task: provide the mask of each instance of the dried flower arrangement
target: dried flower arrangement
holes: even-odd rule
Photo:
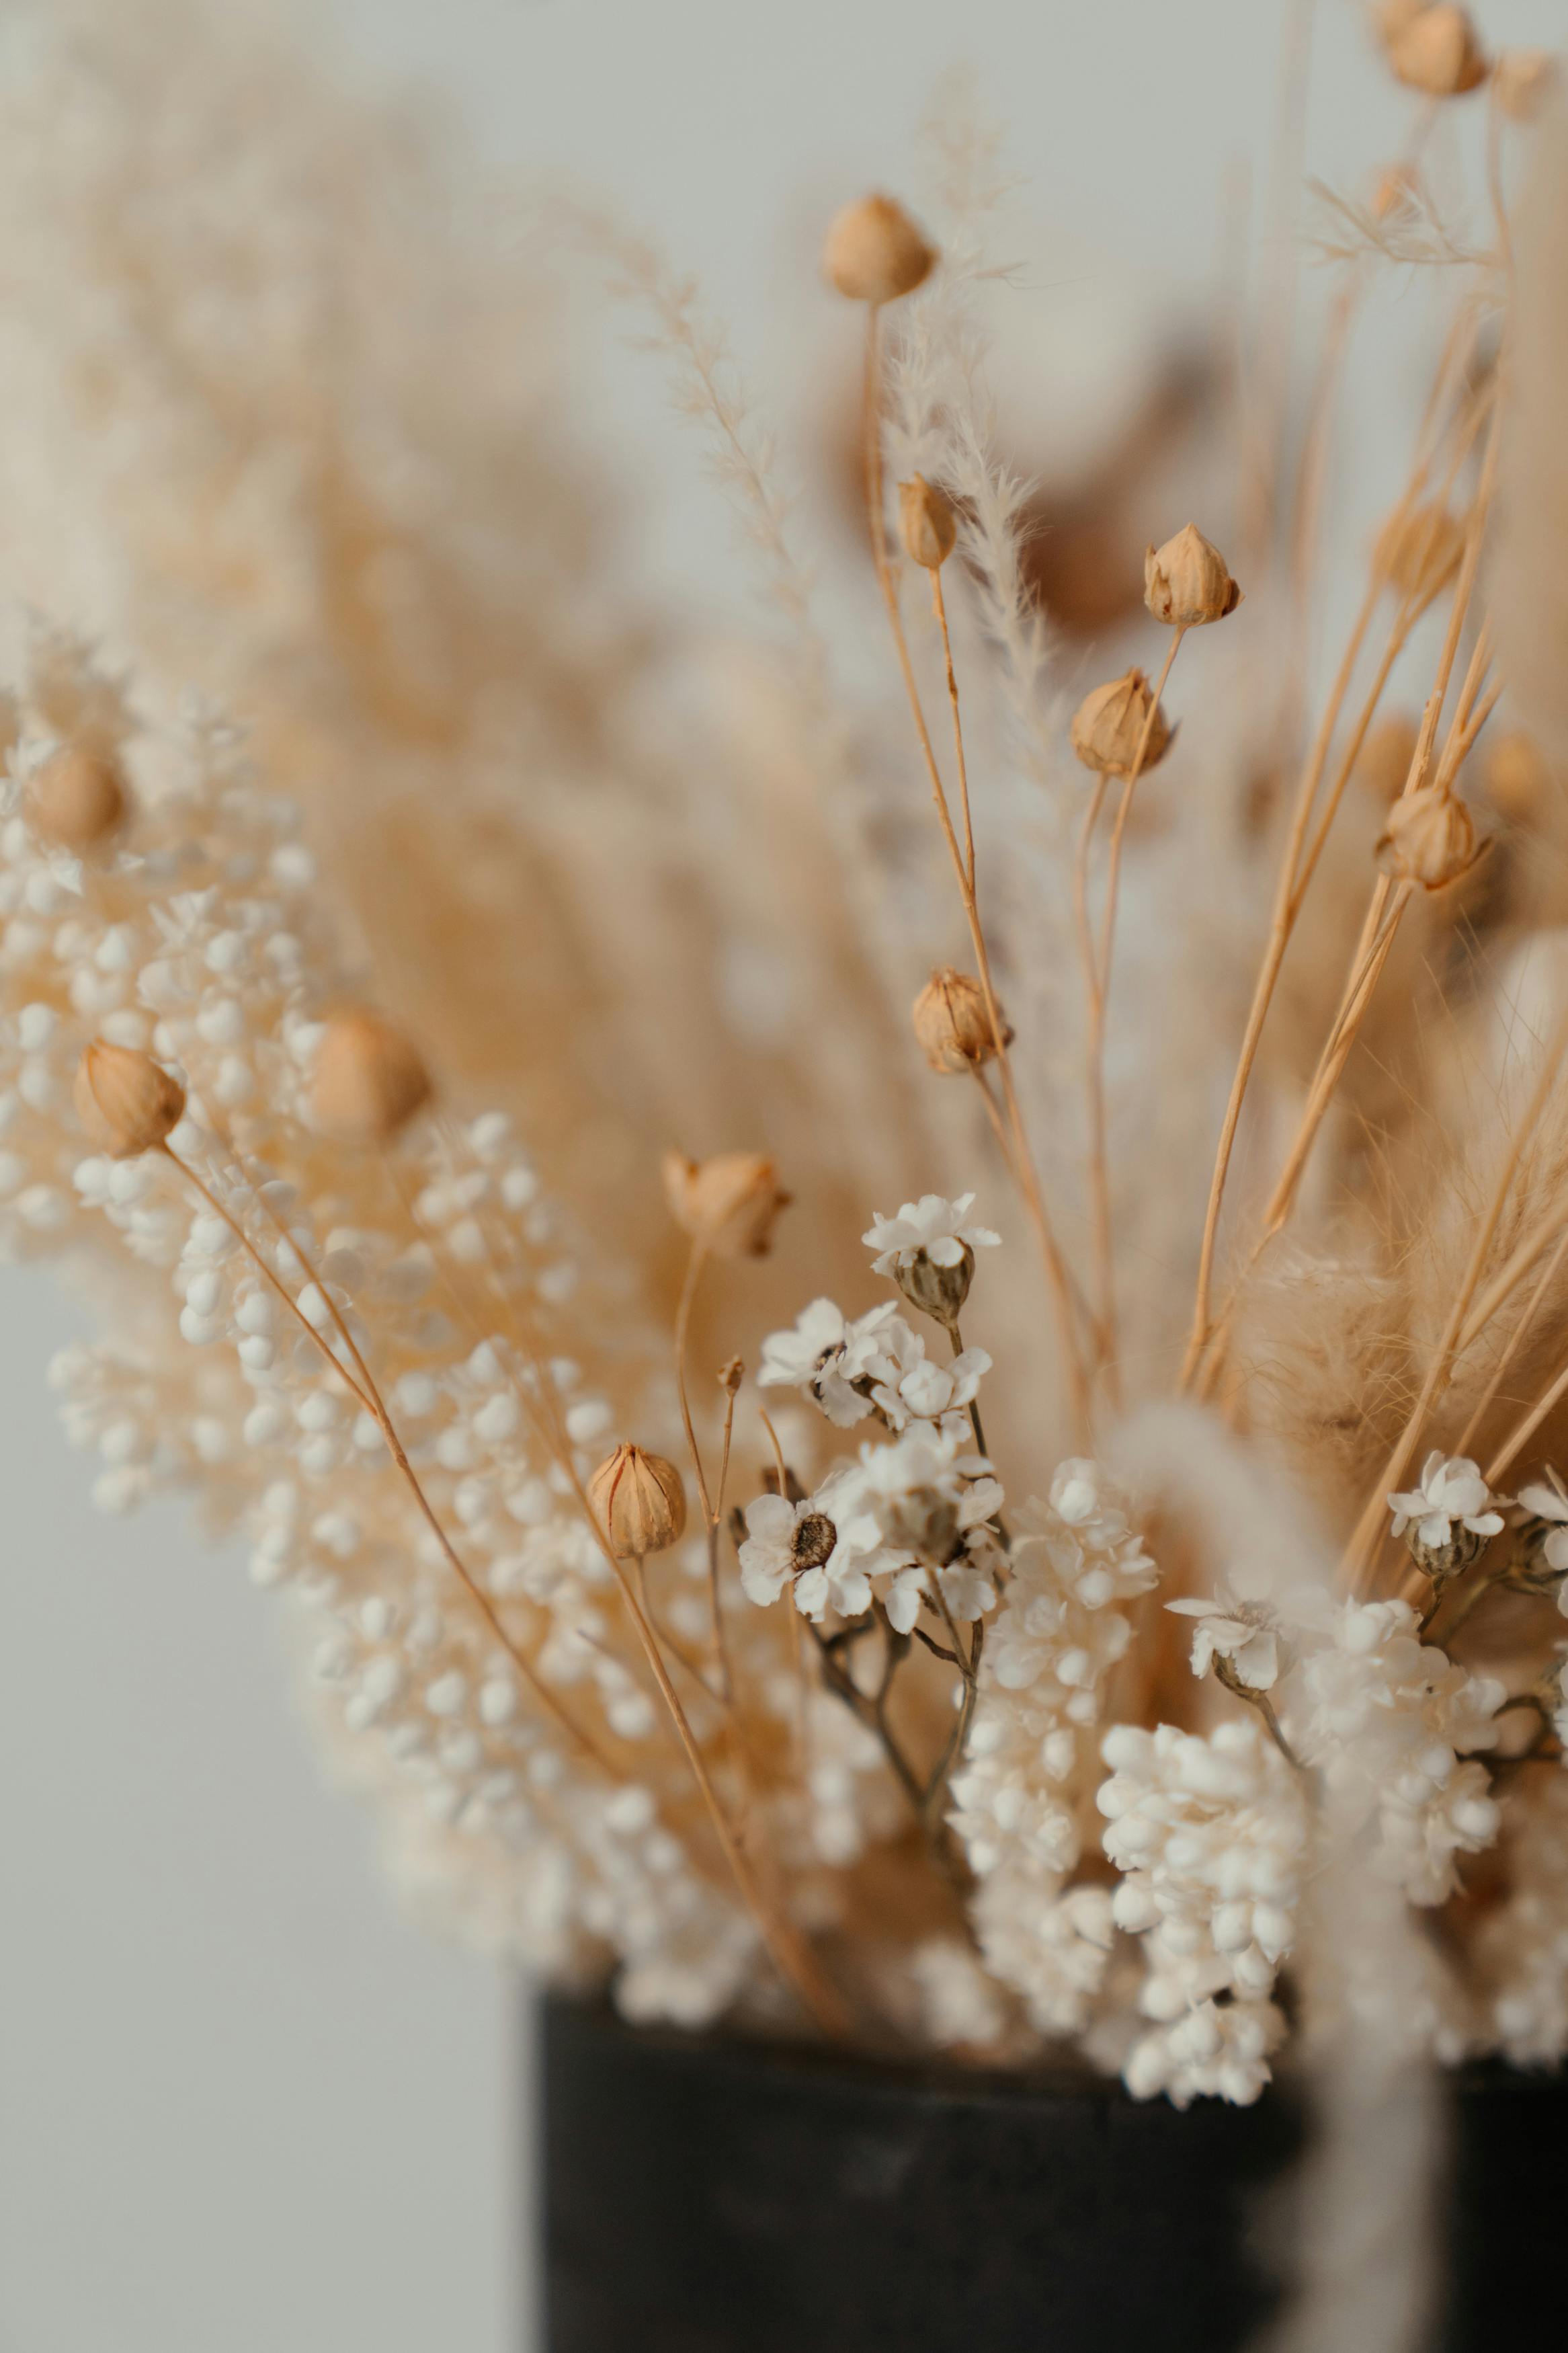
[[[168,88],[109,11],[9,100],[3,170],[30,193],[0,326],[27,467],[76,485],[100,575],[62,585],[136,660],[136,693],[74,636],[36,625],[7,704],[0,871],[0,1245],[85,1269],[107,1336],[65,1352],[51,1376],[108,1511],[179,1487],[288,1599],[331,1753],[383,1814],[397,1873],[428,1914],[642,2019],[805,2018],[826,2035],[1018,2063],[1065,2037],[1140,2094],[1255,2100],[1288,2028],[1365,2013],[1393,2049],[1552,2063],[1568,2050],[1567,1327],[1561,656],[1563,122],[1523,226],[1506,208],[1515,126],[1549,101],[1544,61],[1488,53],[1464,8],[1419,1],[1379,12],[1388,69],[1420,96],[1406,152],[1368,200],[1334,203],[1329,339],[1305,419],[1262,415],[1264,497],[1238,490],[1234,531],[1150,530],[1143,659],[1059,710],[1060,661],[1026,582],[1023,484],[995,444],[982,306],[993,154],[948,125],[930,205],[859,199],[826,232],[826,279],[864,319],[865,576],[903,707],[849,710],[837,695],[767,438],[687,290],[626,231],[574,212],[569,229],[647,311],[755,534],[786,640],[727,716],[659,704],[660,645],[601,578],[589,476],[516,344],[546,296],[435,223],[418,163],[267,60],[190,43]],[[1384,269],[1451,264],[1448,327],[1427,405],[1333,674],[1310,712],[1307,641],[1328,442],[1346,337]],[[1420,173],[1434,123],[1469,92],[1489,117],[1490,237],[1462,247]],[[36,595],[60,544],[17,491],[14,585]],[[167,691],[194,674],[250,732]],[[1215,654],[1173,720],[1199,630]],[[1420,662],[1419,717],[1384,710]],[[84,403],[110,422],[78,467]]]

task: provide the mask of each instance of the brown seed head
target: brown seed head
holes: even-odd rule
[[[1465,552],[1466,523],[1435,502],[1396,511],[1384,522],[1373,545],[1373,569],[1405,596],[1414,599],[1423,607],[1436,597],[1457,574]]]
[[[1389,811],[1384,833],[1376,849],[1384,870],[1402,881],[1418,883],[1428,891],[1437,891],[1459,880],[1476,862],[1479,854],[1473,821],[1467,805],[1447,790],[1431,785],[1396,800]]]
[[[1518,824],[1540,821],[1554,782],[1552,772],[1534,739],[1518,730],[1503,733],[1491,743],[1485,760],[1484,779],[1489,798],[1500,814]]]
[[[677,1222],[696,1241],[721,1257],[762,1256],[768,1251],[774,1222],[792,1197],[779,1186],[774,1163],[763,1155],[742,1152],[721,1154],[698,1163],[672,1151],[664,1156],[663,1172],[667,1199]]]
[[[329,1020],[317,1057],[310,1097],[319,1125],[345,1143],[366,1145],[386,1144],[431,1099],[432,1083],[421,1058],[403,1031],[388,1019],[364,1008],[342,1010]]]
[[[916,997],[912,1010],[913,1030],[931,1069],[941,1075],[963,1075],[980,1068],[994,1057],[996,1047],[983,989],[977,980],[950,965],[934,969],[930,980]],[[1004,1046],[1012,1044],[1014,1033],[998,1006]]]
[[[1374,801],[1386,806],[1402,794],[1409,778],[1419,734],[1418,723],[1404,713],[1387,716],[1368,733],[1355,765],[1356,781]]]
[[[1436,4],[1420,8],[1384,36],[1386,53],[1394,76],[1403,83],[1431,97],[1450,97],[1472,90],[1487,79],[1489,66],[1467,10],[1448,0],[1436,0]]]
[[[1152,689],[1142,670],[1133,667],[1123,676],[1092,691],[1080,704],[1071,722],[1070,738],[1075,754],[1085,765],[1100,773],[1124,778],[1131,776],[1151,710],[1153,713],[1142,770],[1152,769],[1165,754],[1174,735],[1161,708],[1154,705]]]
[[[74,1103],[83,1127],[95,1148],[117,1159],[136,1156],[163,1145],[184,1115],[185,1091],[174,1078],[144,1051],[116,1046],[98,1038],[84,1049],[74,1082]]]
[[[843,207],[830,226],[824,250],[824,270],[837,290],[848,299],[879,306],[910,293],[927,278],[938,257],[908,213],[893,199],[877,193]]]
[[[955,543],[957,524],[956,512],[942,491],[918,475],[899,485],[901,536],[905,551],[912,563],[932,572],[939,570],[952,552]]]
[[[1504,52],[1492,69],[1496,100],[1502,113],[1516,123],[1528,123],[1535,118],[1556,76],[1555,62],[1549,52],[1540,49],[1520,49]]]
[[[643,1558],[664,1550],[679,1540],[686,1526],[686,1497],[680,1472],[669,1461],[631,1443],[621,1443],[594,1473],[587,1486],[588,1501],[616,1559]]]
[[[74,851],[86,851],[106,841],[121,827],[127,811],[127,794],[118,764],[110,754],[78,744],[65,744],[44,761],[27,784],[26,811],[34,830],[44,839]]]
[[[1145,556],[1145,604],[1159,621],[1184,627],[1199,626],[1218,620],[1235,610],[1243,595],[1220,554],[1191,523],[1157,550],[1150,545]]]

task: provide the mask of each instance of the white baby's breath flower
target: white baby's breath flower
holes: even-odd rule
[[[851,1427],[869,1413],[872,1386],[900,1378],[898,1358],[889,1350],[899,1335],[913,1342],[892,1303],[879,1305],[857,1320],[847,1320],[834,1302],[823,1296],[804,1309],[793,1328],[770,1335],[763,1342],[759,1387],[795,1387],[811,1397],[829,1420],[841,1429]]]
[[[1001,1238],[991,1229],[966,1222],[975,1194],[967,1192],[953,1199],[930,1193],[916,1202],[905,1202],[893,1219],[874,1212],[872,1227],[862,1238],[865,1245],[878,1253],[872,1270],[880,1275],[891,1275],[923,1253],[937,1267],[957,1267],[965,1250],[998,1245]]]
[[[1273,1688],[1279,1672],[1279,1643],[1273,1614],[1265,1604],[1240,1599],[1221,1585],[1211,1600],[1189,1596],[1166,1603],[1168,1611],[1196,1619],[1191,1658],[1193,1674],[1203,1677],[1218,1659],[1242,1690],[1259,1693]]]
[[[1434,1551],[1451,1543],[1455,1526],[1476,1537],[1489,1538],[1500,1533],[1504,1524],[1494,1497],[1474,1460],[1463,1457],[1449,1458],[1436,1450],[1427,1456],[1417,1488],[1387,1495],[1393,1517],[1392,1534],[1397,1538],[1413,1528],[1416,1543]]]
[[[925,1340],[896,1317],[881,1335],[894,1370],[873,1388],[871,1397],[895,1431],[901,1431],[913,1419],[937,1422],[963,1442],[967,1434],[963,1410],[977,1395],[981,1379],[991,1368],[993,1359],[981,1348],[966,1348],[944,1366],[927,1356]]]

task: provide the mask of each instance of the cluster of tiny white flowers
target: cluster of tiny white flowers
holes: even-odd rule
[[[675,1823],[690,1799],[637,1666],[617,1654],[613,1580],[562,1466],[537,1437],[529,1409],[545,1382],[581,1479],[592,1470],[616,1419],[611,1399],[565,1355],[538,1374],[502,1335],[511,1303],[548,1328],[574,1288],[574,1268],[554,1213],[504,1117],[426,1121],[395,1146],[413,1229],[381,1159],[332,1147],[312,1129],[307,1101],[323,1011],[345,984],[291,810],[256,782],[228,732],[198,718],[171,741],[136,733],[123,702],[67,639],[41,639],[26,696],[12,716],[0,839],[0,1253],[90,1253],[116,1336],[63,1351],[53,1370],[69,1434],[97,1455],[96,1500],[121,1511],[161,1486],[195,1489],[214,1518],[244,1529],[257,1582],[289,1588],[334,1734],[389,1811],[440,1825],[467,1860],[447,1880],[498,1879],[494,1900],[455,1891],[454,1906],[503,1920],[510,1947],[556,1970],[618,1964],[623,2005],[694,2021],[725,2007],[752,1963],[754,1934],[731,1891],[695,1870]],[[185,1085],[188,1108],[170,1144],[212,1190],[215,1211],[164,1157],[113,1161],[83,1149],[70,1091],[82,1050],[94,1036],[149,1051]],[[342,1360],[341,1325],[368,1358],[430,1504],[481,1589],[517,1614],[539,1676],[593,1736],[619,1743],[626,1786],[606,1785],[484,1625],[394,1472],[383,1438],[299,1318]],[[64,859],[33,834],[26,786],[46,756],[90,721],[93,743],[130,774],[133,807],[120,835],[80,860]]]
[[[1474,1955],[1484,1989],[1489,2038],[1518,2065],[1545,2066],[1558,2063],[1568,2052],[1568,1779],[1560,1772],[1531,1774],[1511,1793],[1508,1812],[1507,1855],[1511,1879],[1508,1895],[1479,1928]]]
[[[994,1973],[1018,1994],[1040,2031],[1060,2033],[1079,2029],[1103,1978],[1113,1939],[1109,1893],[1100,1887],[1066,1888],[1083,1847],[1085,1781],[1100,1720],[1106,1680],[1131,1641],[1126,1605],[1151,1588],[1157,1574],[1119,1498],[1092,1462],[1077,1459],[1060,1466],[1046,1505],[1032,1504],[1022,1515],[1012,1546],[1013,1577],[990,1632],[980,1676],[980,1694],[962,1768],[953,1780],[952,1822],[979,1883],[971,1907],[983,1954]]]
[[[1127,2055],[1124,2080],[1139,2097],[1164,2090],[1179,2105],[1205,2092],[1242,2104],[1256,2098],[1268,2079],[1268,2055],[1283,2032],[1283,2020],[1268,1998],[1279,1966],[1290,1947],[1310,1836],[1309,1810],[1297,1776],[1254,1720],[1226,1721],[1207,1738],[1163,1725],[1152,1732],[1121,1724],[1105,1736],[1102,1754],[1112,1774],[1098,1792],[1106,1854],[1123,1874],[1111,1904],[1117,1926],[1142,1936],[1146,1967],[1139,2007],[1156,2025]]]
[[[1326,1643],[1304,1656],[1284,1716],[1299,1755],[1320,1769],[1346,1821],[1358,1814],[1376,1820],[1375,1867],[1419,1906],[1442,1904],[1458,1884],[1455,1856],[1481,1851],[1495,1840],[1500,1818],[1485,1767],[1468,1754],[1494,1746],[1505,1686],[1490,1676],[1472,1674],[1419,1639],[1415,1612],[1398,1600],[1342,1604],[1331,1616]]]

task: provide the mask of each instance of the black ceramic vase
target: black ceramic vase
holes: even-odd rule
[[[543,2006],[541,2150],[547,2353],[1237,2353],[1268,2313],[1274,2293],[1263,2253],[1268,2192],[1293,2161],[1303,2135],[1290,2099],[1276,2089],[1250,2109],[1132,2102],[1118,2084],[1073,2072],[1020,2081],[885,2066],[807,2050],[627,2029],[605,2010],[552,1997]],[[1568,2082],[1481,2069],[1456,2078],[1445,2246],[1449,2272],[1432,2353],[1496,2353],[1500,2342],[1554,2342],[1561,2325],[1561,2232],[1568,2183]]]

